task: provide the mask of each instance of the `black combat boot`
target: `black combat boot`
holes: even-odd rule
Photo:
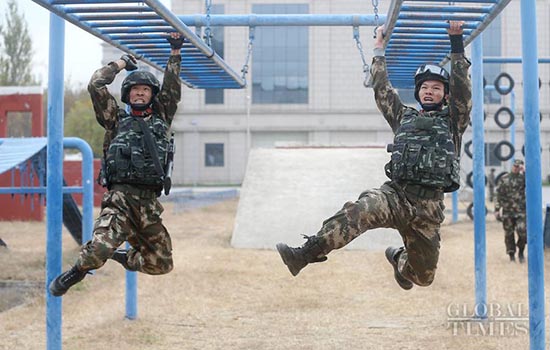
[[[400,255],[404,250],[404,247],[397,248],[393,247],[388,247],[385,252],[385,256],[392,266],[394,270],[394,277],[397,282],[402,289],[409,290],[413,287],[413,283],[404,277],[398,270],[398,259]]]
[[[524,253],[523,249],[520,249],[518,253],[519,262],[522,263],[526,262],[525,261]]]
[[[50,283],[49,287],[50,293],[54,296],[61,296],[65,294],[68,290],[72,286],[83,280],[87,273],[87,271],[80,271],[76,265],[69,270],[61,274]]]
[[[132,268],[128,265],[128,261],[127,250],[120,249],[116,249],[110,259],[114,260],[122,265],[126,270],[131,271],[135,271],[137,270]]]
[[[515,257],[514,253],[509,253],[510,260],[511,262],[515,262],[516,260],[515,261]]]
[[[300,247],[296,248],[290,247],[283,243],[278,243],[276,247],[283,261],[293,276],[296,276],[304,267],[310,263],[327,261],[327,257],[323,255],[323,250],[319,243],[319,238],[316,236],[303,236],[308,240]]]

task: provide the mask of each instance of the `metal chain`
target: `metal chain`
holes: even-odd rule
[[[374,15],[375,24],[374,31],[374,38],[376,38],[376,30],[379,25],[379,17],[378,10],[379,0],[372,0],[372,3]]]
[[[249,70],[249,63],[252,53],[254,40],[255,38],[255,27],[249,27],[249,40],[247,50],[247,55],[245,61],[245,63],[241,71],[242,73],[242,78],[246,83],[246,76]]]
[[[369,66],[365,57],[365,56],[362,44],[360,40],[359,26],[354,26],[353,29],[354,38],[356,42],[356,46],[360,54],[361,59],[363,64],[363,71],[365,75],[365,79],[363,85],[368,88],[368,82],[370,77],[370,73]]]
[[[204,39],[207,45],[211,47],[212,41],[212,36],[213,36],[210,24],[211,24],[211,14],[212,0],[205,0],[206,18],[206,26],[204,32]]]

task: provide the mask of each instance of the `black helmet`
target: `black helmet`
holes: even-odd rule
[[[449,74],[444,68],[437,65],[431,64],[422,64],[417,70],[415,74],[415,90],[414,95],[417,101],[421,103],[419,96],[419,90],[421,86],[425,81],[434,80],[442,82],[444,85],[444,92],[446,95],[449,91]]]
[[[160,90],[160,84],[157,78],[151,73],[147,71],[139,71],[135,71],[128,75],[124,80],[121,87],[121,99],[123,103],[129,104],[129,93],[132,86],[139,85],[149,85],[152,89],[153,95],[153,99]]]

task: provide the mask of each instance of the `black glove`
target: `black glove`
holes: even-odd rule
[[[178,50],[182,48],[184,41],[185,43],[185,39],[182,35],[178,38],[174,38],[170,36],[166,38],[168,39],[167,40],[170,44],[171,49]]]
[[[137,59],[133,56],[129,54],[124,54],[120,59],[124,61],[126,65],[125,68],[128,71],[133,71],[137,69],[138,69],[137,64]]]

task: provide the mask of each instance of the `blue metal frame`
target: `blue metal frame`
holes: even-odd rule
[[[483,104],[484,98],[482,54],[483,56],[482,35],[478,35],[472,46],[472,94],[473,99],[472,104],[473,108],[472,113],[473,147],[473,174],[474,204],[473,208],[474,216],[474,229],[475,247],[474,251],[475,265],[475,287],[476,305],[487,305],[486,278],[486,239],[485,202],[484,171],[485,167],[484,138],[484,117]],[[487,308],[484,307],[480,308],[476,307],[476,317],[483,319],[487,317]]]
[[[179,31],[187,40],[182,49],[182,66],[180,77],[185,84],[193,88],[242,88],[246,85],[244,80],[200,38],[158,0],[127,0],[123,1],[103,0],[32,0],[53,13],[105,41],[125,52],[138,56],[142,56],[141,60],[162,71],[170,54],[170,47],[166,39],[166,33],[172,31]],[[138,39],[129,39],[123,43],[111,36],[114,33],[129,33],[132,27],[140,33],[149,32],[147,36],[143,35]]]
[[[450,45],[447,32],[448,20],[462,20],[466,22],[464,26],[464,42],[465,46],[471,43],[507,5],[512,0],[474,0],[460,1],[460,3],[467,3],[467,6],[449,5],[449,1],[433,0],[429,5],[421,4],[416,0],[393,0],[390,6],[385,24],[385,37],[386,59],[389,63],[388,68],[388,74],[393,86],[397,88],[414,88],[414,74],[419,64],[430,63],[444,65],[448,60]]]
[[[62,310],[62,299],[51,295],[48,291],[49,284],[62,271],[62,202],[63,147],[62,143],[63,137],[63,123],[64,113],[63,108],[64,94],[64,64],[65,22],[52,12],[50,18],[50,35],[49,39],[50,47],[49,55],[48,96],[48,110],[47,129],[48,133],[47,154],[47,177],[46,210],[47,216],[46,261],[46,316],[47,350],[60,350],[62,346],[61,330]]]
[[[530,350],[545,350],[545,330],[544,263],[543,227],[541,211],[542,207],[540,137],[539,101],[537,51],[537,25],[536,0],[521,0],[522,67],[524,84],[523,107],[525,118],[525,145],[527,214],[528,250],[529,306]]]

